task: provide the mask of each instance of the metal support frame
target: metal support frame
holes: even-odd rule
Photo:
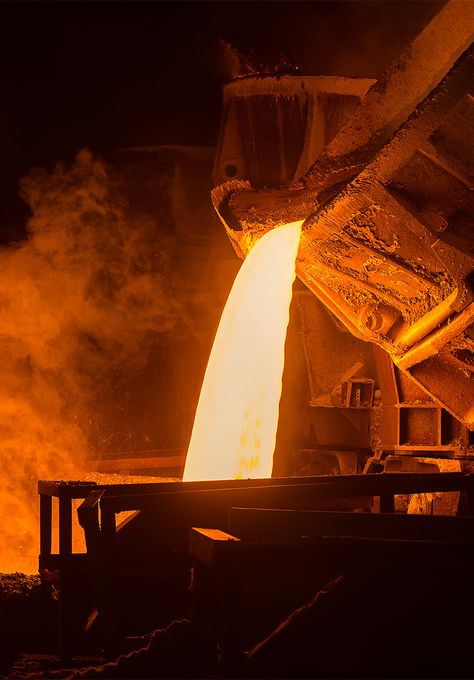
[[[242,677],[246,636],[243,618],[243,585],[261,575],[292,573],[302,575],[312,571],[316,580],[317,573],[332,574],[332,578],[344,574],[368,574],[375,564],[378,571],[396,577],[408,570],[420,576],[432,572],[441,578],[470,578],[474,557],[474,518],[346,513],[302,512],[289,510],[233,509],[231,515],[232,533],[194,527],[190,530],[189,549],[196,565],[196,592],[200,594],[193,610],[199,621],[207,617],[207,629],[215,634],[213,646],[221,656],[221,671],[224,677]],[[217,589],[221,610],[209,609],[207,602],[211,595],[210,587]],[[256,535],[263,533],[265,541],[255,542]],[[207,580],[200,581],[204,572]]]
[[[182,566],[186,560],[191,564],[188,554],[188,532],[191,526],[208,526],[228,531],[232,507],[314,510],[368,509],[378,496],[382,511],[394,511],[394,495],[441,491],[463,491],[468,500],[471,515],[474,509],[474,476],[460,473],[411,474],[399,473],[362,475],[288,478],[256,480],[226,480],[211,482],[126,484],[105,486],[79,483],[39,482],[41,516],[40,527],[41,544],[40,567],[59,569],[61,581],[60,652],[63,661],[70,659],[74,651],[71,622],[72,614],[70,607],[75,580],[86,572],[94,585],[96,605],[100,616],[107,658],[114,657],[120,646],[120,634],[116,627],[117,595],[121,579],[126,576],[127,581],[155,579],[165,560],[175,559]],[[72,553],[71,505],[73,498],[85,498],[77,513],[86,536],[87,555]],[[61,498],[59,524],[61,536],[59,554],[51,554],[51,502],[53,496]],[[136,518],[118,530],[116,524],[117,514],[124,511],[138,511]],[[356,513],[361,517],[368,513]]]

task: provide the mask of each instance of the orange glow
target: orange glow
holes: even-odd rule
[[[284,349],[295,270],[295,263],[302,222],[296,222],[271,230],[257,242],[241,266],[226,304],[210,356],[196,413],[183,479],[187,481],[219,479],[262,478],[271,476],[276,435],[284,358]]]

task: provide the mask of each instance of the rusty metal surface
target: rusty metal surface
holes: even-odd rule
[[[334,200],[310,219],[303,233],[297,266],[298,273],[308,286],[357,337],[376,343],[387,351],[400,369],[408,373],[443,406],[469,427],[474,427],[474,343],[471,335],[474,318],[472,275],[474,267],[474,246],[468,226],[474,212],[474,194],[466,154],[456,161],[443,155],[443,146],[436,143],[442,131],[456,128],[457,135],[462,121],[465,137],[471,139],[474,102],[470,93],[474,82],[473,54],[468,52],[440,85],[364,171]]]
[[[214,202],[236,250],[245,256],[254,241],[269,229],[288,221],[305,219],[297,262],[297,275],[355,337],[380,345],[412,380],[468,428],[474,428],[474,246],[471,227],[474,210],[472,150],[474,143],[474,58],[472,48],[460,54],[471,42],[474,29],[474,5],[454,0],[447,5],[368,94],[362,104],[334,138],[301,183],[280,191],[256,192],[248,182],[229,183],[214,190]],[[428,53],[438,39],[437,53]],[[356,135],[351,142],[349,130]]]
[[[283,77],[247,78],[228,83],[224,89],[224,107],[221,130],[214,169],[214,180],[215,184],[231,179],[249,179],[254,187],[278,186],[298,178],[308,171],[324,148],[335,136],[339,129],[355,111],[368,90],[376,81],[371,79],[330,76],[285,76]]]
[[[215,206],[225,224],[229,229],[229,236],[238,251],[240,242],[231,233],[232,228],[243,230],[264,230],[283,223],[307,218],[315,207],[322,205],[345,184],[359,173],[407,119],[416,107],[435,88],[474,39],[474,5],[468,0],[449,0],[443,8],[388,68],[376,85],[371,88],[359,107],[342,127],[301,181],[284,188],[265,191],[252,189],[250,182],[235,180],[216,188],[213,193]]]

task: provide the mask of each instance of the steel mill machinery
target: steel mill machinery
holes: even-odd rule
[[[61,653],[68,661],[77,647],[79,584],[87,593],[83,609],[93,605],[100,624],[100,643],[109,659],[125,649],[124,638],[186,611],[188,569],[193,560],[196,577],[191,618],[194,640],[205,657],[203,677],[215,676],[217,640],[227,667],[220,674],[237,678],[242,660],[241,593],[254,583],[245,573],[257,568],[263,596],[275,586],[262,609],[246,619],[271,613],[273,626],[292,610],[284,596],[300,587],[301,605],[314,589],[316,572],[323,586],[325,574],[348,574],[357,592],[362,573],[367,593],[372,577],[419,587],[410,570],[431,587],[442,582],[446,601],[462,608],[462,597],[448,589],[469,585],[472,568],[473,479],[470,475],[474,450],[474,306],[473,169],[474,3],[450,0],[379,80],[292,75],[239,78],[225,87],[222,126],[214,167],[213,203],[237,254],[244,258],[252,244],[267,231],[290,222],[303,221],[289,331],[273,479],[106,485],[41,481],[41,568],[61,574]],[[73,555],[71,521],[74,500],[81,502],[78,515],[86,537],[87,555]],[[437,622],[452,643],[469,650],[467,626],[452,626],[449,618]],[[52,501],[59,498],[59,555],[51,551]],[[279,566],[291,573],[284,586],[271,580]],[[471,515],[471,517],[413,517],[417,514]],[[134,513],[119,526],[120,512]],[[354,634],[354,650],[362,638]],[[471,587],[465,601],[474,601]],[[306,576],[294,579],[299,568]]]
[[[474,245],[473,148],[474,102],[472,95],[474,79],[472,43],[474,24],[472,3],[449,1],[376,83],[366,79],[288,76],[242,78],[227,85],[224,96],[224,114],[214,173],[213,202],[237,254],[244,258],[252,243],[267,231],[285,223],[304,220],[295,270],[302,285],[295,289],[295,326],[302,341],[307,373],[307,444],[294,453],[300,466],[312,472],[357,472],[386,460],[386,469],[461,469],[461,461],[466,467],[474,445]]]

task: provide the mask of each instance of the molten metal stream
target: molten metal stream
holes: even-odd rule
[[[271,477],[284,361],[284,349],[295,270],[295,261],[299,243],[301,222],[296,222],[271,230],[256,243],[240,268],[224,310],[209,359],[197,409],[183,477],[185,481]]]

